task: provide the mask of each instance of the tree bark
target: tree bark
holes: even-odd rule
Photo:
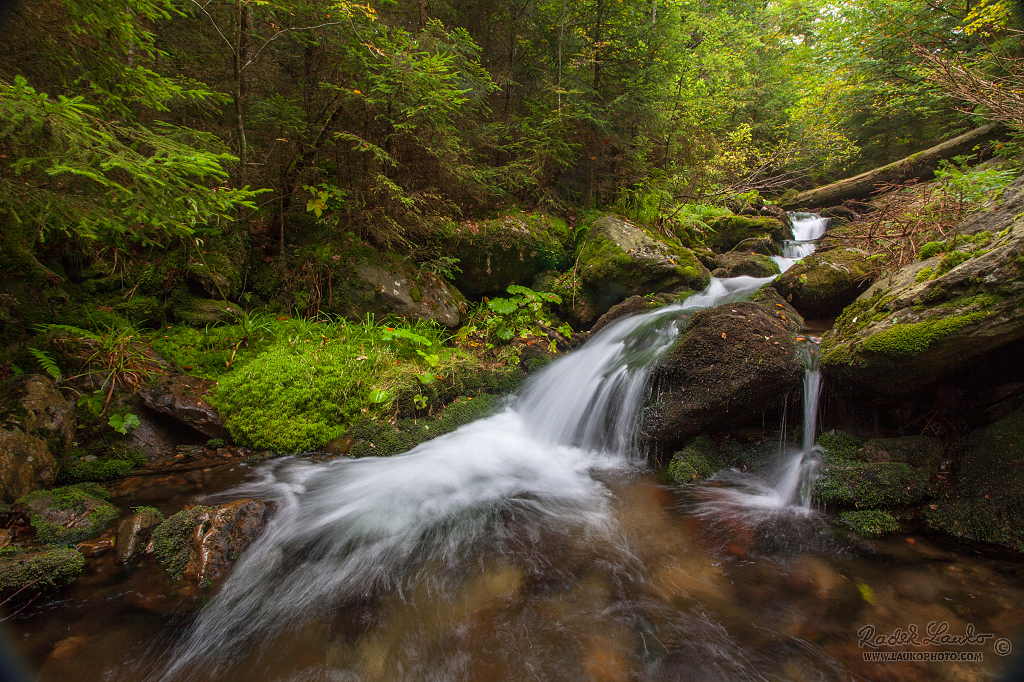
[[[904,182],[914,179],[926,180],[932,178],[940,162],[972,151],[975,146],[996,138],[1004,131],[999,124],[989,124],[902,159],[856,176],[821,187],[799,193],[791,199],[781,204],[788,208],[814,208],[835,205],[849,199],[862,199],[874,194],[886,185]]]

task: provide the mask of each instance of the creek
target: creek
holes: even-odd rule
[[[1018,641],[1024,616],[1024,572],[1019,561],[949,549],[921,536],[895,536],[875,541],[858,540],[837,529],[810,499],[818,453],[815,438],[820,380],[814,339],[802,347],[806,368],[802,444],[772,441],[777,464],[758,471],[725,471],[699,486],[664,486],[650,472],[636,432],[653,365],[670,350],[693,312],[747,297],[772,278],[714,279],[707,290],[680,303],[612,323],[580,348],[535,374],[500,412],[391,458],[284,458],[251,467],[233,462],[209,467],[200,487],[224,490],[209,501],[256,498],[275,503],[273,518],[218,589],[171,586],[149,555],[137,567],[121,568],[102,556],[65,594],[27,608],[13,622],[24,653],[46,680],[361,680],[713,680],[991,679],[1010,660],[993,653],[992,637],[980,646],[922,646],[912,650],[983,651],[983,662],[866,662],[857,632],[870,625],[878,634],[943,622],[954,635],[971,629]],[[815,216],[799,216],[797,238],[777,260],[783,268],[811,252],[826,223]],[[137,491],[130,504],[149,502]]]

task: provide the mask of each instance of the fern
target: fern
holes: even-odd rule
[[[46,324],[44,325],[38,325],[37,328],[40,332],[62,332],[76,338],[93,340],[98,342],[101,338],[95,333],[72,325],[62,324]]]
[[[56,381],[60,381],[62,377],[62,373],[55,360],[47,353],[43,350],[36,348],[28,348],[29,351],[48,375]]]

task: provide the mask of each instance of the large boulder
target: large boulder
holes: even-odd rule
[[[237,304],[224,300],[215,300],[186,296],[178,300],[172,308],[173,317],[180,323],[197,327],[220,323],[232,323],[242,316],[244,311]]]
[[[961,538],[999,544],[1024,552],[1024,407],[989,426],[978,430],[966,438],[958,460],[955,482],[948,494],[937,498],[926,510],[926,520],[930,527]]]
[[[718,217],[707,224],[713,232],[711,236],[709,245],[718,253],[723,253],[732,249],[745,240],[752,238],[768,238],[776,242],[780,242],[793,239],[792,227],[781,219],[773,217],[754,217],[735,215]]]
[[[398,268],[387,268],[377,264],[365,263],[356,270],[352,289],[353,301],[357,307],[346,311],[349,317],[364,309],[386,315],[391,314],[419,320],[433,320],[449,328],[458,327],[460,320],[460,311],[463,304],[461,294],[451,288],[441,277],[425,275],[417,277]]]
[[[468,220],[455,224],[444,238],[444,248],[449,257],[457,258],[459,271],[454,280],[460,290],[471,298],[478,299],[483,296],[502,296],[510,284],[530,286],[539,274],[546,271],[563,269],[568,259],[566,246],[571,243],[571,232],[563,219],[543,213],[513,212],[508,215],[490,219]]]
[[[696,313],[674,347],[653,372],[654,400],[644,412],[643,432],[659,452],[672,452],[680,448],[687,439],[701,432],[762,422],[765,413],[778,413],[783,406],[786,395],[799,390],[804,371],[798,357],[795,335],[797,325],[779,309],[773,310],[755,303],[734,303]]]
[[[74,436],[75,426],[73,407],[61,394],[47,376],[34,374],[25,374],[9,379],[0,386],[0,427],[7,429],[16,429],[45,441],[54,457],[61,457],[69,451]]]
[[[932,382],[957,372],[973,359],[1003,345],[1024,338],[1024,216],[1024,178],[1005,191],[1002,200],[992,211],[967,218],[958,231],[967,238],[950,245],[948,253],[925,251],[926,260],[913,263],[874,284],[844,311],[823,340],[822,364],[830,375],[865,394],[884,401],[911,393]]]
[[[608,215],[593,224],[580,253],[578,269],[561,276],[551,288],[561,296],[563,309],[581,322],[589,323],[618,303],[632,296],[663,292],[701,291],[711,282],[708,271],[692,251],[673,239],[656,235],[618,216]]]
[[[171,374],[162,376],[152,385],[142,390],[139,394],[145,406],[154,411],[169,416],[211,438],[228,439],[230,435],[223,423],[217,410],[205,399],[216,384],[212,381],[183,374]]]
[[[10,502],[34,490],[51,485],[55,478],[58,466],[57,458],[65,455],[71,447],[75,426],[73,408],[58,391],[50,379],[41,375],[21,375],[7,380],[0,387],[0,500]]]
[[[223,577],[238,556],[256,537],[270,519],[271,505],[260,500],[242,499],[214,507],[196,506],[171,516],[153,531],[153,545],[156,556],[174,579],[185,578],[201,586],[213,585]]]
[[[795,264],[775,281],[774,286],[805,318],[818,319],[834,317],[840,314],[844,308],[858,298],[876,278],[876,271],[871,268],[868,254],[862,250],[850,248],[836,248],[814,253]]]

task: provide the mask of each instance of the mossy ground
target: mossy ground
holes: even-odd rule
[[[17,500],[17,504],[30,508],[29,521],[35,529],[39,540],[44,543],[54,545],[69,545],[97,535],[119,515],[119,509],[100,498],[106,494],[99,486],[85,484],[32,492]]]

